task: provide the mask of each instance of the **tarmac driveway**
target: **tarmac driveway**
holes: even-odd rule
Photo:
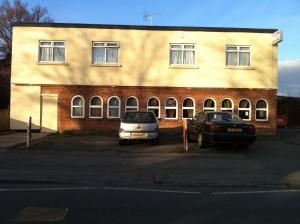
[[[276,137],[260,139],[246,151],[229,148],[210,148],[203,150],[197,149],[196,145],[191,145],[192,150],[186,153],[182,153],[182,144],[179,137],[173,136],[163,139],[162,144],[157,146],[146,143],[135,143],[124,146],[118,146],[117,139],[109,137],[89,136],[49,136],[35,144],[30,151],[20,148],[8,151],[0,151],[0,181],[10,181],[69,183],[108,185],[215,185],[246,186],[268,186],[273,185],[300,186],[300,144],[296,141],[299,135],[299,130],[295,130],[292,134],[287,131]]]

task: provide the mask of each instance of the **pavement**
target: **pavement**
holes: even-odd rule
[[[0,135],[0,149],[7,149],[21,145],[26,145],[27,135],[25,132],[8,132],[8,134],[6,134]],[[31,136],[32,141],[35,141],[42,138],[46,137],[49,134],[45,133],[32,133],[32,138]]]
[[[172,136],[168,138],[162,138],[161,146],[152,145],[148,143],[132,143],[125,146],[118,146],[116,138],[100,136],[73,136],[51,135],[39,140],[29,149],[25,149],[23,145],[0,151],[0,183],[44,183],[81,184],[103,186],[177,186],[192,185],[229,186],[300,186],[300,148],[298,144],[289,140],[298,138],[300,130],[284,130],[280,137],[268,138],[260,138],[247,150],[241,150],[234,148],[210,148],[201,150],[192,142],[189,152],[183,154],[182,145],[179,136]]]

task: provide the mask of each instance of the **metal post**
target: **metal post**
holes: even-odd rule
[[[184,151],[188,151],[188,144],[187,129],[187,120],[185,120],[187,119],[183,120],[183,134],[182,132],[183,136],[182,136],[183,138],[183,145]]]
[[[26,148],[29,148],[31,145],[31,128],[32,118],[30,115],[29,118],[27,128],[27,135]]]

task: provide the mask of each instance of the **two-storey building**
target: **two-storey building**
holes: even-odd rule
[[[278,45],[272,42],[275,29],[193,27],[147,26],[75,24],[32,24],[22,23],[13,25],[12,69],[11,84],[11,117],[10,128],[14,130],[26,129],[28,116],[32,116],[33,128],[46,132],[73,130],[97,130],[105,132],[117,130],[120,116],[127,110],[152,110],[160,120],[160,128],[174,128],[180,126],[183,119],[189,118],[199,111],[228,111],[238,114],[246,121],[253,124],[259,129],[274,133],[276,128],[277,62]]]

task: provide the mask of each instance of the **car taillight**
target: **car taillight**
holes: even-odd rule
[[[220,127],[219,126],[215,124],[211,124],[210,127],[210,131],[213,132],[219,132],[220,131]]]
[[[255,133],[255,127],[253,126],[249,126],[248,132],[251,133]]]

